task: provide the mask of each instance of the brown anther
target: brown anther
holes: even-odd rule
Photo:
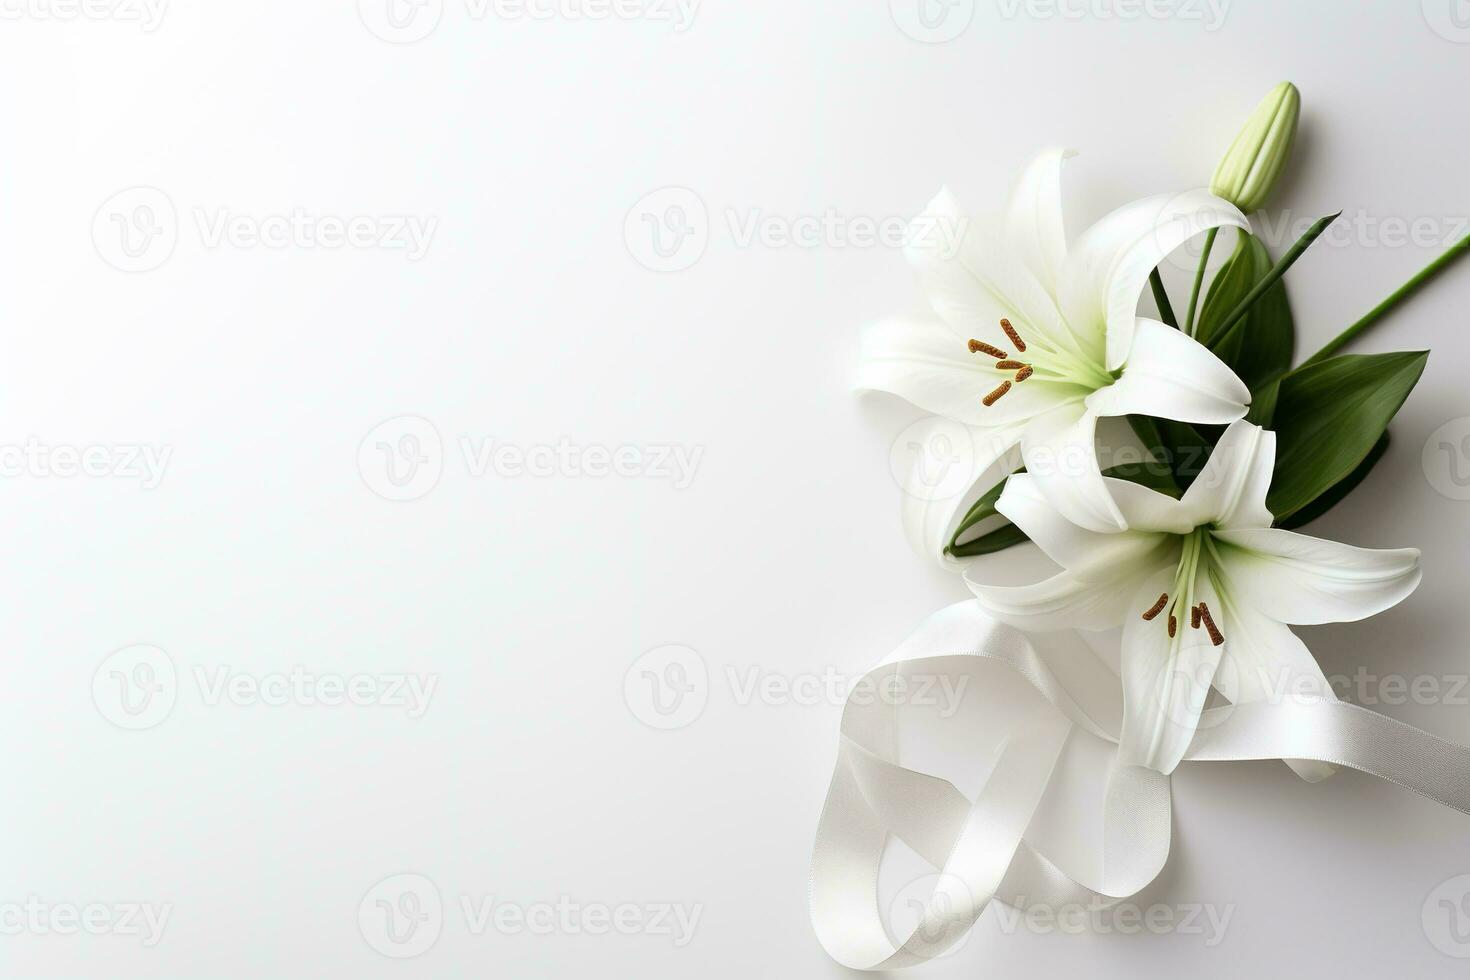
[[[1018,383],[1023,382],[1033,375],[1034,371],[1030,365],[1025,365],[1016,373],[1015,380]]]
[[[1191,629],[1199,629],[1201,624],[1201,614],[1199,606],[1191,607]]]
[[[1027,350],[1027,346],[1011,323],[1008,319],[1003,319],[999,322],[1001,327],[1016,347],[1019,352],[1023,353]]]
[[[1025,362],[1010,359],[999,361],[995,367],[999,370],[1018,370],[1026,366]]]
[[[1004,359],[1009,356],[1007,352],[987,343],[977,340],[971,339],[968,344],[970,353],[984,353],[989,355],[998,359]]]
[[[1166,605],[1168,600],[1168,593],[1163,593],[1158,599],[1154,605],[1148,610],[1142,614],[1143,621],[1151,621],[1155,618],[1162,612]]]
[[[1224,637],[1214,622],[1205,603],[1201,602],[1197,608],[1199,609],[1201,618],[1214,646],[1221,646],[1224,642]]]
[[[1006,381],[986,396],[983,400],[984,407],[991,407],[1012,388],[1012,382]]]
[[[1177,618],[1172,614],[1170,614],[1168,622],[1168,634],[1170,638],[1175,638],[1177,631]]]

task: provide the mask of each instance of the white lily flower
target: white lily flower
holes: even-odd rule
[[[1186,422],[1224,425],[1244,416],[1251,394],[1230,368],[1200,343],[1158,321],[1137,316],[1137,303],[1152,270],[1173,250],[1209,228],[1249,225],[1237,208],[1203,190],[1144,199],[1112,212],[1067,248],[1060,197],[1060,172],[1069,152],[1051,149],[1026,167],[999,228],[983,228],[966,216],[948,189],[941,192],[914,224],[906,254],[917,270],[935,316],[893,320],[875,325],[865,333],[856,387],[893,393],[930,412],[969,426],[976,445],[968,487],[1017,444],[1045,498],[1076,524],[1097,531],[1124,529],[1124,516],[1105,490],[1097,461],[1095,431],[1099,417],[1139,414]],[[917,549],[936,554],[936,536],[948,530],[964,497],[936,503],[914,497],[905,499],[905,525]]]
[[[1331,688],[1310,652],[1287,626],[1357,621],[1392,607],[1412,593],[1421,579],[1419,550],[1367,550],[1275,528],[1266,500],[1275,465],[1276,434],[1239,420],[1227,429],[1200,475],[1179,500],[1121,479],[1104,481],[1130,526],[1127,531],[1101,534],[1076,526],[1045,501],[1036,480],[1024,474],[1011,477],[996,507],[1065,570],[1039,583],[1014,588],[968,583],[989,613],[1019,628],[1044,631],[1068,628],[1099,630],[1123,625],[1121,668],[1125,702],[1119,761],[1171,773],[1189,746],[1212,683],[1236,703],[1269,700],[1305,689],[1331,698]],[[1293,766],[1308,779],[1321,775],[1324,766]]]

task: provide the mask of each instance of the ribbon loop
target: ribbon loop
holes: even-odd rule
[[[1168,859],[1173,828],[1169,777],[1150,769],[1114,765],[1101,808],[1102,840],[1100,868],[1093,875],[1069,873],[1035,847],[1026,837],[1071,737],[1117,742],[1117,710],[1094,691],[1061,681],[1028,635],[994,622],[972,600],[937,612],[863,680],[876,682],[918,667],[960,679],[980,660],[1004,665],[1025,681],[1045,702],[1038,708],[1019,707],[1002,691],[986,688],[979,706],[1005,723],[992,768],[973,802],[950,781],[901,764],[901,712],[898,705],[851,698],[844,710],[838,761],[817,831],[811,874],[811,916],[818,939],[833,959],[853,969],[874,970],[910,966],[940,955],[960,940],[994,899],[1016,908],[1114,905],[1138,893],[1159,875]],[[1197,762],[1273,759],[1303,760],[1360,769],[1470,814],[1470,750],[1362,708],[1332,699],[1301,699],[1282,703],[1244,703],[1208,711],[1184,759]],[[891,835],[900,839],[941,873],[915,927],[899,942],[890,937],[878,901],[879,869]]]

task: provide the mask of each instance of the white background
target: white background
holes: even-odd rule
[[[934,609],[967,595],[961,582],[910,553],[900,531],[888,452],[916,411],[845,387],[858,327],[920,302],[899,252],[839,239],[812,247],[741,242],[747,220],[903,218],[946,182],[976,205],[994,204],[1029,153],[1058,142],[1083,151],[1068,171],[1071,231],[1133,197],[1204,184],[1237,126],[1271,84],[1293,78],[1306,97],[1301,144],[1275,206],[1299,222],[1342,207],[1361,224],[1308,254],[1289,279],[1305,356],[1432,258],[1470,214],[1462,99],[1470,72],[1470,21],[1440,3],[1266,2],[1160,3],[1129,19],[1104,0],[1030,6],[987,0],[934,7],[945,43],[920,43],[907,0],[704,1],[687,24],[662,3],[619,7],[645,16],[537,18],[433,0],[395,33],[380,2],[174,2],[147,25],[105,2],[72,19],[63,0],[5,0],[0,28],[0,280],[4,286],[0,389],[5,652],[0,717],[0,970],[6,977],[461,976],[836,976],[806,921],[806,861],[835,752],[839,704],[740,703],[745,679],[860,673]],[[1212,949],[1197,935],[1004,935],[989,916],[963,950],[928,975],[1463,976],[1426,935],[1431,890],[1470,869],[1466,817],[1351,771],[1309,787],[1279,764],[1186,767],[1177,775],[1174,861],[1138,903],[1230,907],[1229,931]],[[1451,457],[1420,453],[1440,425],[1467,415],[1466,265],[1383,325],[1357,349],[1434,348],[1426,375],[1394,427],[1394,447],[1360,492],[1312,530],[1367,546],[1422,546],[1426,581],[1412,600],[1364,625],[1311,629],[1307,638],[1329,673],[1464,676],[1470,504],[1445,495]],[[680,908],[700,914],[693,935],[473,930],[460,900]],[[220,676],[262,680],[297,669],[319,680],[432,675],[428,710],[211,695]],[[374,949],[375,885],[396,874],[424,875],[442,902],[434,945],[402,962]],[[635,660],[668,643],[692,648],[708,673],[702,714],[674,732],[650,728]],[[434,221],[426,253],[295,237],[261,246],[248,229],[298,211],[309,218]],[[558,461],[549,476],[470,470],[460,440],[597,453],[630,446],[637,475],[591,477]],[[163,935],[56,933],[15,918],[26,905],[169,908]],[[395,502],[378,442],[406,448],[404,415],[427,419],[442,443],[440,479],[415,500]],[[677,222],[666,186],[693,191],[695,243],[660,274],[644,216]],[[135,645],[149,644],[163,717],[127,716],[116,697]],[[1461,702],[1373,706],[1444,737],[1470,742],[1470,706]],[[688,486],[654,465],[660,446],[700,454]],[[124,465],[132,449],[171,453],[156,487]],[[66,475],[66,449],[89,449],[105,475]],[[1431,240],[1404,244],[1392,223],[1418,220]],[[28,445],[62,455],[49,466],[18,455]]]

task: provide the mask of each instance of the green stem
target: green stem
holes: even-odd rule
[[[1156,304],[1163,322],[1172,327],[1178,329],[1179,324],[1163,284],[1159,271],[1156,267],[1150,274],[1150,284]]]
[[[1185,335],[1193,336],[1196,310],[1207,268],[1208,261],[1219,230],[1216,226],[1209,230],[1204,244],[1200,261],[1189,299],[1184,326]]]
[[[1350,342],[1450,266],[1456,260],[1470,251],[1470,236],[1466,236],[1430,264],[1357,322],[1351,325],[1298,368],[1303,368],[1326,359]]]

